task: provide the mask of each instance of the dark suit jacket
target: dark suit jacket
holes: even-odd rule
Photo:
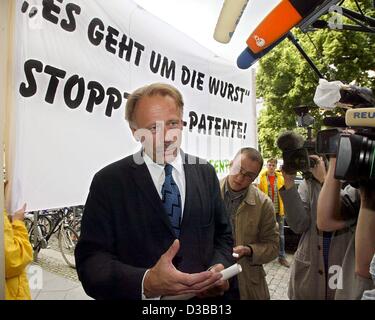
[[[76,264],[79,278],[87,294],[96,299],[141,299],[141,284],[145,271],[153,266],[174,241],[175,237],[168,217],[164,210],[161,200],[154,185],[146,164],[137,165],[131,155],[102,169],[94,176],[83,215],[80,238],[75,251]],[[212,264],[221,263],[226,267],[234,263],[232,256],[233,241],[230,224],[220,194],[219,183],[213,167],[208,163],[198,164],[199,159],[182,153],[184,164],[186,187],[185,204],[180,236],[180,249],[174,261],[176,268],[183,272],[193,273],[207,270]]]

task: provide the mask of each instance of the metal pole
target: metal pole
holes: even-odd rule
[[[340,26],[340,29],[331,29],[326,21],[319,20],[315,21],[317,22],[315,25],[315,23],[311,25],[314,29],[327,29],[331,31],[342,32],[340,31],[346,30],[358,32],[373,33],[375,33],[375,28],[364,28],[360,26],[344,24]]]
[[[257,112],[256,91],[256,69],[257,68],[253,67],[249,70],[251,70],[251,95],[252,121],[252,125],[254,129],[254,135],[255,133],[254,142],[254,148],[258,148],[258,140],[257,119]],[[252,131],[248,130],[247,135],[252,134]]]
[[[305,59],[314,71],[318,76],[319,79],[325,79],[323,75],[321,73],[317,68],[310,58],[306,53],[302,47],[300,46],[298,42],[290,31],[289,31],[287,36],[288,38],[294,45]]]
[[[353,18],[357,19],[361,21],[366,22],[372,27],[375,27],[375,19],[371,17],[365,16],[354,11],[350,10],[346,8],[341,8],[344,14]]]
[[[374,33],[375,31],[375,29],[367,26],[363,23],[359,21],[351,14],[346,11],[343,11],[342,15],[346,17],[356,23],[360,26],[365,30],[368,32]]]
[[[32,234],[33,232],[33,237],[34,255],[33,253],[34,262],[37,262],[38,260],[38,252],[37,248],[40,234],[38,229],[39,227],[38,223],[39,217],[39,211],[35,211],[33,217],[34,221],[33,222],[33,227]]]

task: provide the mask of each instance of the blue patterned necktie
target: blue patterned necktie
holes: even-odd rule
[[[181,198],[179,190],[177,185],[174,180],[172,176],[172,172],[173,166],[169,164],[166,164],[164,169],[165,171],[165,180],[161,190],[162,196],[162,200],[165,210],[168,215],[172,225],[174,231],[177,238],[179,238],[180,233],[181,215]]]

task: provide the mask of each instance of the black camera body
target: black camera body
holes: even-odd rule
[[[291,131],[287,131],[283,133],[278,137],[277,144],[278,148],[282,150],[283,164],[283,170],[289,174],[294,174],[297,172],[302,172],[304,176],[308,176],[311,168],[316,165],[315,159],[311,158],[310,155],[315,153],[315,143],[312,139],[312,130],[311,126],[315,120],[309,113],[309,106],[299,106],[294,108],[294,110],[297,115],[297,126],[307,128],[307,137],[306,141],[301,135]]]
[[[337,154],[338,146],[342,130],[338,128],[334,128],[332,129],[322,130],[317,133],[316,144],[316,151],[318,154],[331,155],[335,155]]]
[[[283,151],[282,155],[283,159],[283,169],[286,173],[290,174],[294,174],[299,171],[304,172],[308,171],[310,167],[310,162],[308,154],[307,149],[303,148],[297,148],[299,149],[287,150]]]
[[[311,169],[316,165],[316,160],[309,155],[315,154],[315,147],[312,147],[312,143],[314,146],[314,143],[306,140],[303,147],[297,149],[291,150],[287,150],[282,153],[284,163],[283,164],[283,169],[286,173],[293,174],[297,172],[302,172],[304,177],[308,177]]]
[[[375,109],[370,103],[374,103],[374,97],[370,95],[369,89],[365,88],[366,90],[356,87],[354,91],[344,96],[345,103],[353,102],[353,108],[346,111],[345,118],[345,122],[346,130],[339,128],[324,130],[317,133],[317,153],[332,156],[336,156],[335,178],[351,182],[362,182],[375,181]],[[361,105],[354,105],[359,101]],[[358,98],[358,92],[362,93]]]

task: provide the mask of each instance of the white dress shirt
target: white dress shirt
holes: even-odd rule
[[[183,217],[184,204],[186,192],[186,184],[184,171],[181,154],[179,152],[178,155],[173,162],[169,164],[173,166],[172,176],[178,187],[180,193],[181,199],[181,221]],[[156,163],[145,153],[143,153],[143,158],[148,169],[157,191],[162,200],[162,195],[161,193],[162,187],[164,183],[165,177],[164,165],[160,165]]]
[[[172,176],[177,185],[178,186],[181,198],[181,221],[183,217],[184,206],[186,191],[186,183],[184,171],[181,154],[179,152],[174,161],[170,163],[173,168],[172,172]],[[143,158],[151,176],[152,180],[159,195],[162,200],[162,195],[161,191],[164,183],[165,177],[164,165],[160,165],[156,163],[144,152],[143,154]],[[142,300],[160,300],[161,297],[150,298],[146,298],[144,294],[144,279],[149,269],[145,273],[142,280]]]

